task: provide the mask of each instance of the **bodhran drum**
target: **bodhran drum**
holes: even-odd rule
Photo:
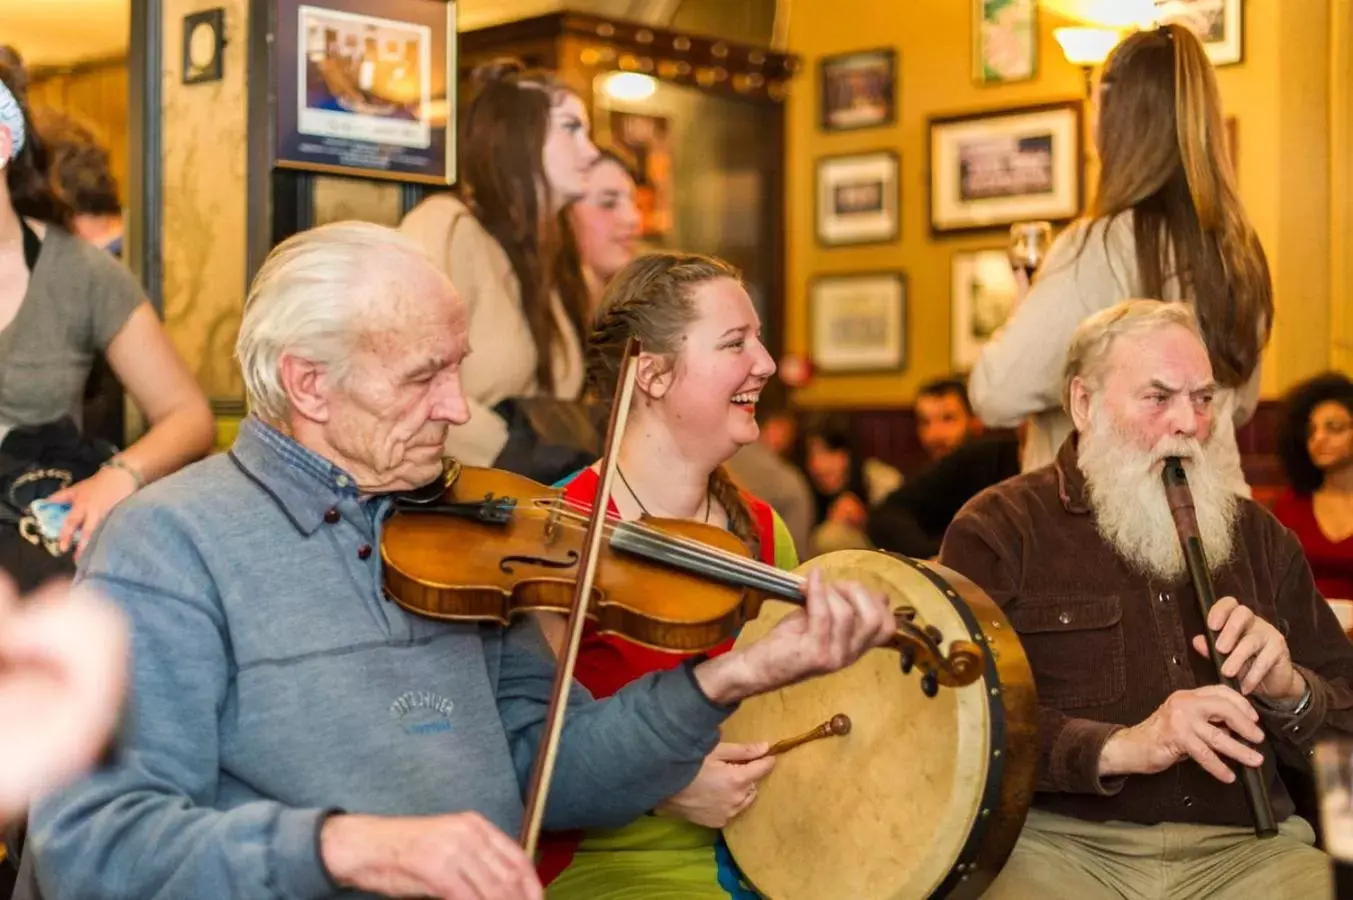
[[[800,568],[801,574],[815,568],[830,578],[854,580],[887,593],[895,610],[911,607],[917,624],[939,629],[943,649],[955,640],[973,641],[983,652],[983,677],[965,687],[940,687],[935,697],[924,696],[919,671],[903,674],[896,649],[874,649],[848,669],[744,701],[723,727],[726,742],[775,742],[807,733],[843,713],[850,720],[848,733],[813,740],[782,752],[751,806],[723,830],[731,852],[750,883],[770,900],[969,898],[981,895],[1010,856],[1031,802],[1038,751],[1036,698],[1031,671],[1017,636],[995,603],[973,584],[945,567],[875,551],[845,550],[819,556]],[[755,642],[795,607],[772,599],[743,627],[736,644]]]

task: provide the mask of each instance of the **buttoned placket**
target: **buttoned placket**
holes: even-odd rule
[[[379,517],[384,501],[374,501],[380,504],[375,516],[371,515],[358,497],[348,494],[327,510],[324,517],[325,527],[334,530],[330,537],[355,584],[362,594],[368,611],[382,631],[394,641],[411,640],[412,627],[409,615],[386,598],[382,589],[381,562],[376,547],[378,541],[374,519]],[[339,474],[334,481],[340,490],[347,490],[350,483],[346,475]]]
[[[1172,690],[1185,690],[1197,687],[1189,657],[1191,651],[1178,604],[1192,600],[1182,585],[1162,583],[1152,580],[1147,587],[1147,601],[1151,610],[1165,665]]]

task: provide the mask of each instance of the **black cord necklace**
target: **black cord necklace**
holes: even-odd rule
[[[641,500],[628,481],[619,465],[617,463],[616,471],[627,490],[645,515],[651,517],[651,514]],[[706,494],[705,513],[703,521],[707,524],[710,520],[712,501],[711,494],[707,490]]]

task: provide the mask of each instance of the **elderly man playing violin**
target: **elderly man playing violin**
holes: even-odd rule
[[[345,222],[299,234],[275,249],[259,272],[248,299],[237,348],[252,411],[231,450],[158,482],[119,507],[91,542],[80,576],[118,600],[132,624],[131,718],[121,765],[92,776],[35,808],[25,863],[46,898],[318,898],[347,893],[448,898],[540,897],[533,865],[514,840],[554,678],[554,659],[534,619],[507,627],[440,622],[408,613],[383,595],[378,544],[392,493],[424,486],[441,476],[444,433],[469,415],[461,381],[468,311],[445,276],[408,239],[380,226]],[[884,599],[856,586],[811,583],[805,609],[753,646],[644,677],[602,701],[574,686],[544,821],[546,828],[608,827],[627,823],[686,787],[718,741],[720,724],[742,699],[845,666],[888,639],[894,627]]]
[[[1229,402],[1214,404],[1217,385],[1196,317],[1188,304],[1135,299],[1086,318],[1070,342],[1062,400],[1076,427],[1052,464],[987,489],[959,512],[944,538],[939,561],[975,581],[1001,606],[1022,639],[1038,691],[1041,752],[1034,801],[1018,843],[986,898],[1330,898],[1330,865],[1277,774],[1276,759],[1307,768],[1315,740],[1353,734],[1353,648],[1317,591],[1299,543],[1265,508],[1229,488],[1213,423],[1230,415]],[[1192,525],[1176,526],[1164,482],[1164,468],[1173,457],[1181,460],[1207,565],[1196,577],[1219,597],[1204,618],[1179,536],[1194,537]],[[1275,833],[1261,840],[1244,785],[1247,770],[1267,784]],[[1215,635],[1223,684],[1209,654],[1204,629]]]

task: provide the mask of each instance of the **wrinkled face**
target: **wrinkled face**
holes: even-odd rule
[[[1334,399],[1316,405],[1310,414],[1308,426],[1307,448],[1313,464],[1324,473],[1353,465],[1353,415],[1347,407]]]
[[[448,425],[468,422],[469,408],[461,385],[460,364],[468,350],[465,309],[448,284],[435,282],[392,303],[389,314],[362,336],[345,377],[326,386],[329,417],[324,437],[344,458],[344,464],[366,493],[406,490],[426,484],[440,475]]]
[[[1170,327],[1152,334],[1119,338],[1112,347],[1101,394],[1106,413],[1122,435],[1140,451],[1153,452],[1163,448],[1177,450],[1189,440],[1204,444],[1209,439],[1214,423],[1213,400],[1216,388],[1206,350],[1201,341],[1184,327]]]
[[[745,289],[733,279],[717,278],[692,288],[698,315],[684,331],[676,358],[669,371],[655,379],[648,389],[671,433],[675,435],[692,458],[705,458],[717,465],[727,460],[742,446],[757,440],[756,404],[763,386],[776,370],[775,363],[759,338],[760,322],[752,302]]]
[[[1227,562],[1232,552],[1237,498],[1227,478],[1226,448],[1212,437],[1214,383],[1203,343],[1184,328],[1173,327],[1153,335],[1120,339],[1111,352],[1105,384],[1076,419],[1080,437],[1078,456],[1099,531],[1135,568],[1160,577],[1173,578],[1183,574],[1185,564],[1161,476],[1165,456],[1177,456],[1183,459],[1208,564],[1215,567]]]
[[[575,94],[565,92],[552,108],[543,153],[543,168],[553,194],[554,213],[568,204],[580,199],[586,194],[588,172],[599,153],[590,138],[588,117],[581,101]]]
[[[623,168],[611,159],[601,158],[591,169],[588,176],[586,197],[571,206],[569,211],[577,237],[581,258],[603,284],[607,282],[635,257],[640,220],[635,198],[635,185]]]
[[[950,392],[942,394],[918,396],[915,406],[918,438],[930,459],[936,460],[950,453],[962,443],[973,429],[974,421],[958,394]]]
[[[833,495],[846,489],[848,484],[851,459],[848,450],[835,448],[818,436],[810,435],[805,442],[805,468],[814,485],[822,494]]]

